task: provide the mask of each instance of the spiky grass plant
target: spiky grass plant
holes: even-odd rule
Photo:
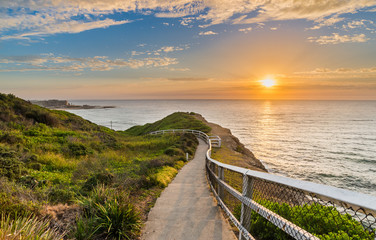
[[[104,239],[134,239],[139,232],[141,225],[139,214],[130,202],[128,195],[126,192],[106,187],[102,185],[93,190],[90,196],[81,198],[78,202],[83,207],[83,215],[77,221],[75,237],[77,239],[106,238]]]
[[[49,228],[49,220],[41,220],[32,215],[15,217],[14,219],[9,216],[11,215],[5,215],[1,215],[0,230],[0,239],[13,240],[36,240],[34,239],[43,240],[62,240],[65,234],[62,234],[53,229]]]

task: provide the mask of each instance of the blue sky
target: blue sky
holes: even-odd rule
[[[230,0],[191,1],[147,0],[104,0],[100,1],[82,0],[36,0],[32,1],[16,0],[10,1],[0,1],[0,92],[11,93],[27,99],[59,98],[64,99],[162,99],[192,98],[291,99],[376,99],[376,1],[362,0],[323,0],[301,1],[282,0],[266,1]],[[278,84],[267,90],[259,82],[266,78],[273,78]]]

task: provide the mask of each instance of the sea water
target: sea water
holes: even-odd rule
[[[209,121],[230,129],[235,136],[261,160],[270,172],[276,174],[313,182],[325,184],[369,194],[376,195],[376,101],[280,101],[258,100],[126,100],[112,101],[70,101],[72,104],[82,104],[107,106],[112,105],[117,108],[105,109],[91,109],[69,110],[69,111],[98,124],[118,130],[124,130],[136,125],[154,122],[176,111],[193,112],[199,113]]]

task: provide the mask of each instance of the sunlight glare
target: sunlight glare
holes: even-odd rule
[[[274,79],[265,79],[260,81],[262,85],[268,88],[269,88],[276,85],[276,83]]]

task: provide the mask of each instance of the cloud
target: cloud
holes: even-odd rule
[[[162,51],[168,53],[168,52],[181,51],[185,49],[181,47],[179,47],[169,46],[165,46],[160,49],[156,51],[158,51],[158,52]]]
[[[131,51],[131,55],[133,56],[150,55],[158,56],[178,51],[182,51],[189,48],[189,45],[183,45],[181,46],[164,46],[156,50],[135,51]],[[138,47],[144,47],[145,45],[141,46]]]
[[[256,1],[242,0],[181,0],[177,1],[169,0],[99,0],[95,1],[89,0],[36,0],[32,1],[18,0],[0,1],[0,31],[3,39],[27,39],[51,34],[66,33],[77,33],[97,28],[103,28],[128,23],[130,20],[115,20],[111,18],[114,13],[120,13],[138,14],[151,15],[162,18],[181,18],[180,25],[192,26],[193,21],[198,21],[202,27],[207,27],[212,25],[224,23],[239,24],[248,24],[272,21],[302,19],[313,21],[317,24],[313,29],[317,29],[323,26],[330,26],[344,20],[346,14],[352,14],[362,11],[367,11],[376,5],[374,0],[318,0],[302,1],[280,0],[260,0]]]
[[[361,19],[363,20],[355,20],[351,21],[344,25],[343,24],[343,28],[349,30],[359,28],[363,28],[369,30],[373,30],[370,28],[374,28],[375,26],[374,22],[369,20]]]
[[[316,30],[321,28],[325,26],[331,26],[344,20],[346,18],[335,16],[324,19],[319,19],[315,22],[318,22],[318,24],[310,28],[312,30]]]
[[[252,27],[247,27],[249,28],[244,28],[237,30],[244,33],[247,33],[251,31],[252,29]]]
[[[329,36],[311,37],[308,38],[308,41],[317,43],[321,45],[330,44],[349,43],[362,42],[366,42],[370,39],[365,36],[365,34],[344,35],[340,35],[337,33],[333,33],[333,34]]]
[[[89,30],[101,28],[106,28],[110,26],[120,25],[131,22],[127,20],[119,21],[115,21],[111,19],[106,19],[98,21],[91,22],[75,21],[73,20],[68,22],[54,23],[53,25],[49,24],[50,25],[39,26],[38,30],[24,33],[20,34],[4,36],[0,38],[1,40],[14,39],[28,39],[33,36],[42,36],[60,33],[77,33]]]
[[[323,79],[330,78],[349,78],[353,79],[368,78],[372,78],[376,77],[376,66],[372,67],[356,68],[339,68],[335,69],[323,68],[317,68],[311,71],[299,72],[295,72],[294,75],[296,76],[310,78],[325,78]]]
[[[242,16],[235,20],[235,23],[244,24],[280,20],[286,20],[303,19],[315,21],[319,21],[327,17],[336,16],[347,13],[355,13],[361,10],[375,5],[374,0],[349,0],[345,1],[341,0],[323,0],[301,1],[280,0],[272,1],[268,1],[257,1],[257,17],[252,17]]]
[[[168,78],[168,80],[173,81],[206,81],[210,80],[210,78],[196,77],[183,77],[179,78]]]
[[[184,72],[192,70],[189,68],[175,68],[170,67],[167,69],[171,71],[175,71]]]
[[[211,31],[208,31],[204,32],[200,32],[199,35],[217,35],[218,33]]]
[[[91,71],[107,71],[122,68],[131,68],[135,69],[143,67],[164,67],[178,63],[177,59],[166,57],[153,57],[138,59],[110,59],[105,56],[99,56],[84,58],[74,58],[62,56],[56,56],[52,54],[44,54],[46,55],[34,56],[12,56],[0,58],[0,72],[6,72],[17,71],[21,72],[28,71],[51,71],[74,72],[81,72],[86,70]]]
[[[191,27],[193,26],[191,25],[195,19],[194,17],[187,17],[183,18],[180,22],[181,25]]]

